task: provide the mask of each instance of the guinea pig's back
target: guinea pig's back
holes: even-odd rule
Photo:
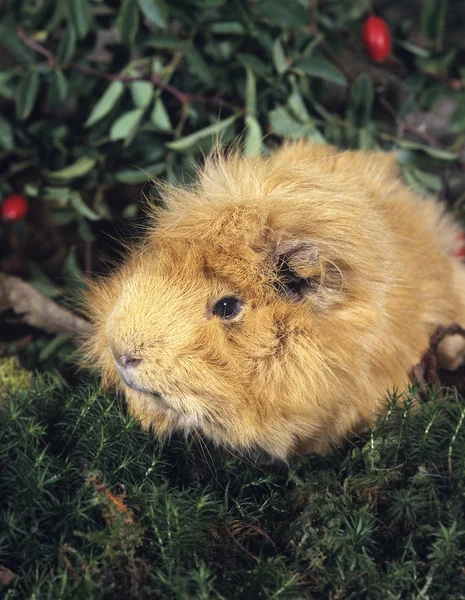
[[[366,280],[362,289],[370,296],[369,304],[377,306],[378,317],[373,328],[373,360],[377,362],[378,373],[399,371],[399,384],[405,380],[406,366],[415,364],[428,346],[430,337],[437,327],[457,323],[465,327],[465,268],[462,262],[452,255],[459,229],[451,214],[446,211],[445,206],[434,198],[425,198],[413,192],[400,179],[394,154],[357,151],[342,152],[330,146],[301,143],[284,147],[274,156],[277,163],[308,165],[309,170],[315,170],[346,190],[347,211],[351,210],[351,198],[355,195],[365,209],[363,217],[365,229],[372,229],[371,236],[353,240],[353,245],[359,246],[358,253]]]

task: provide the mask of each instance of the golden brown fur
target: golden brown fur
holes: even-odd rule
[[[332,147],[302,143],[285,145],[269,159],[211,158],[201,172],[196,186],[191,189],[168,187],[163,192],[166,208],[158,212],[142,244],[113,276],[92,284],[87,303],[96,329],[86,346],[88,361],[102,370],[105,383],[123,389],[131,412],[162,437],[177,429],[198,431],[217,442],[239,450],[262,449],[274,456],[287,458],[295,451],[324,451],[372,421],[385,406],[386,390],[405,389],[410,369],[420,359],[436,326],[457,322],[465,326],[465,268],[452,254],[455,225],[436,200],[420,198],[398,180],[393,156],[359,152],[339,152]],[[244,303],[241,314],[229,322],[212,315],[212,305],[224,296],[238,296]],[[126,376],[132,388],[123,383],[115,367],[114,355],[129,354],[143,360]],[[290,273],[308,283],[300,300],[286,296],[281,278]],[[150,393],[160,392],[164,400]]]

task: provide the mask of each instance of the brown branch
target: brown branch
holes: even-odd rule
[[[409,132],[425,141],[432,146],[437,148],[441,146],[438,141],[430,134],[421,130],[400,117],[395,109],[389,101],[383,96],[383,92],[376,91],[382,105],[390,114],[395,120],[398,126],[402,129]],[[320,46],[328,58],[335,66],[339,68],[346,77],[349,83],[353,84],[356,79],[346,68],[342,62],[337,58],[325,42],[321,42]],[[371,73],[376,81],[378,80],[375,74]]]
[[[20,578],[20,576],[15,573],[5,566],[4,565],[0,565],[0,586],[5,587],[7,587],[16,580]]]
[[[0,311],[11,310],[19,317],[22,322],[50,333],[58,333],[67,332],[77,334],[85,334],[91,330],[91,323],[65,309],[38,291],[29,284],[17,277],[0,274]]]
[[[437,148],[441,146],[438,141],[430,134],[421,130],[400,117],[395,109],[387,99],[383,96],[383,92],[376,91],[382,105],[390,114],[395,120],[397,124],[401,129],[409,132],[425,141],[432,146]],[[328,58],[346,77],[349,83],[353,84],[356,79],[346,68],[342,62],[337,58],[325,42],[321,42],[320,46]],[[372,72],[373,78],[377,79],[375,75]]]
[[[426,132],[420,130],[400,117],[394,107],[383,97],[382,93],[377,92],[380,98],[380,102],[384,107],[394,118],[400,128],[413,134],[425,140],[433,147],[440,147],[439,142],[432,136]],[[328,58],[345,76],[350,84],[353,84],[356,78],[346,67],[343,62],[339,60],[326,43],[324,40],[319,45]],[[318,0],[310,0],[309,4],[310,12],[310,28],[313,34],[318,34],[318,27],[316,17],[318,4]],[[366,0],[368,13],[373,13],[370,0]],[[459,89],[457,82],[453,79],[452,89]],[[379,79],[372,73],[371,73],[375,80]]]
[[[331,62],[344,74],[350,84],[354,83],[356,78],[348,71],[343,63],[339,61],[332,51],[324,41],[320,42],[320,46],[323,51]]]
[[[56,65],[56,58],[50,51],[40,44],[31,38],[27,36],[23,28],[19,27],[17,32],[20,39],[27,45],[38,53],[46,57],[48,62],[48,66],[52,67]]]
[[[430,134],[426,132],[421,130],[415,126],[409,123],[400,117],[395,109],[386,98],[380,96],[380,101],[383,106],[395,119],[397,123],[400,128],[409,132],[424,140],[433,147],[440,148],[439,142]]]
[[[69,67],[89,75],[111,81],[131,82],[138,81],[150,81],[158,86],[165,91],[167,91],[182,103],[188,102],[188,95],[178,90],[173,86],[164,82],[155,73],[149,76],[113,74],[89,67],[73,63],[69,63]]]
[[[310,30],[315,36],[318,32],[317,15],[318,17],[318,0],[310,0],[309,3],[309,12]]]
[[[246,548],[244,546],[229,529],[228,527],[224,527],[227,533],[231,538],[236,545],[255,562],[260,563],[259,558],[252,553]]]
[[[114,74],[103,71],[82,65],[70,63],[68,67],[86,74],[111,81],[131,82],[138,81],[149,81],[174,97],[182,104],[193,102],[216,105],[225,108],[234,112],[239,110],[238,108],[223,99],[220,94],[213,96],[205,96],[197,94],[192,94],[178,90],[177,88],[166,82],[157,74],[153,74],[145,76],[141,75],[132,75]],[[34,40],[27,36],[23,28],[19,28],[17,33],[20,38],[33,50],[47,58],[48,66],[52,67],[57,64],[57,59],[49,50]]]
[[[152,74],[147,76],[138,75],[134,76],[130,75],[116,74],[109,73],[85,66],[72,63],[68,66],[89,75],[111,81],[131,82],[138,81],[150,81],[161,89],[169,93],[178,100],[181,104],[185,104],[189,102],[207,103],[217,105],[236,112],[238,108],[223,99],[219,94],[215,96],[206,96],[184,92],[165,82],[156,74]]]

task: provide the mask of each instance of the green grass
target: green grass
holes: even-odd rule
[[[465,402],[452,391],[442,400],[433,396],[415,414],[391,401],[389,412],[365,438],[330,456],[308,456],[288,469],[281,465],[254,466],[246,457],[235,457],[195,441],[175,439],[161,447],[153,437],[141,431],[115,396],[102,394],[96,383],[85,381],[74,392],[63,392],[45,379],[37,379],[32,390],[3,399],[0,411],[0,564],[19,576],[5,589],[5,598],[242,598],[419,598],[463,599],[465,587],[465,516],[464,511],[465,427]]]

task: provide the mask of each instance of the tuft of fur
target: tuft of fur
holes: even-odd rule
[[[164,209],[155,211],[154,220],[141,243],[112,276],[91,283],[86,304],[95,327],[85,346],[87,364],[100,368],[105,384],[123,389],[131,412],[141,419],[142,425],[163,437],[176,429],[201,432],[216,443],[240,450],[259,449],[286,460],[295,452],[324,451],[372,422],[385,406],[386,390],[405,390],[411,368],[419,361],[435,328],[456,322],[465,325],[465,268],[453,254],[457,226],[436,199],[417,197],[398,178],[394,156],[356,151],[339,152],[331,147],[300,142],[287,144],[269,158],[245,159],[238,154],[208,159],[192,188],[163,187]],[[244,305],[238,317],[225,322],[212,313],[213,304],[226,295],[240,298]],[[119,377],[114,358],[127,353],[142,360],[131,372],[130,387]],[[285,293],[282,265],[304,284],[299,299]]]

